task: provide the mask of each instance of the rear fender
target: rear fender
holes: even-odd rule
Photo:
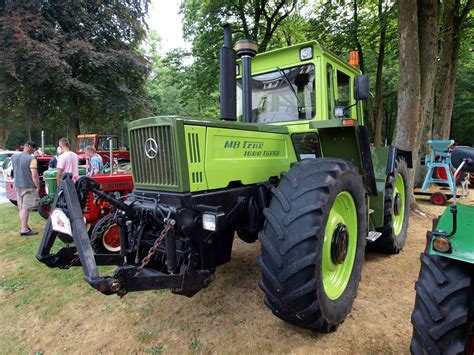
[[[371,215],[372,222],[375,228],[381,228],[384,224],[384,211],[385,191],[385,187],[387,176],[391,174],[394,174],[396,166],[396,162],[398,158],[402,157],[407,163],[408,168],[412,168],[412,157],[411,152],[402,150],[392,146],[386,147],[371,147],[371,154],[372,158],[377,189],[377,196],[370,196],[370,206],[374,211]]]

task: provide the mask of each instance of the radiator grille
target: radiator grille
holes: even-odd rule
[[[130,131],[131,147],[131,152],[133,160],[133,173],[135,184],[143,184],[164,186],[171,187],[179,187],[178,172],[178,168],[176,160],[176,148],[175,139],[173,133],[173,127],[169,125],[151,126],[134,129]],[[154,139],[158,146],[158,154],[152,159],[148,158],[145,152],[145,143],[150,138]]]

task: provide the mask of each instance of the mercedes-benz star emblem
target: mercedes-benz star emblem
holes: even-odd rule
[[[150,138],[146,140],[144,148],[145,148],[145,152],[146,156],[150,159],[154,159],[157,156],[158,152],[158,143],[152,138]]]

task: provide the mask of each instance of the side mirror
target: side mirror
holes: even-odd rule
[[[370,81],[368,75],[358,75],[355,77],[354,84],[354,99],[357,101],[362,100],[366,100],[369,98],[370,90]]]

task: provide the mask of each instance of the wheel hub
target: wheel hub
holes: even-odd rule
[[[348,231],[345,225],[339,224],[334,231],[332,238],[331,247],[331,257],[334,264],[342,264],[347,256],[347,249],[348,245],[349,237]]]
[[[116,251],[120,249],[120,240],[118,226],[114,224],[114,225],[110,226],[105,232],[103,236],[103,241],[104,247],[108,250],[112,251]]]
[[[395,195],[394,202],[394,214],[397,216],[399,216],[401,212],[401,204],[402,204],[401,200],[401,196],[399,192],[398,191]]]

